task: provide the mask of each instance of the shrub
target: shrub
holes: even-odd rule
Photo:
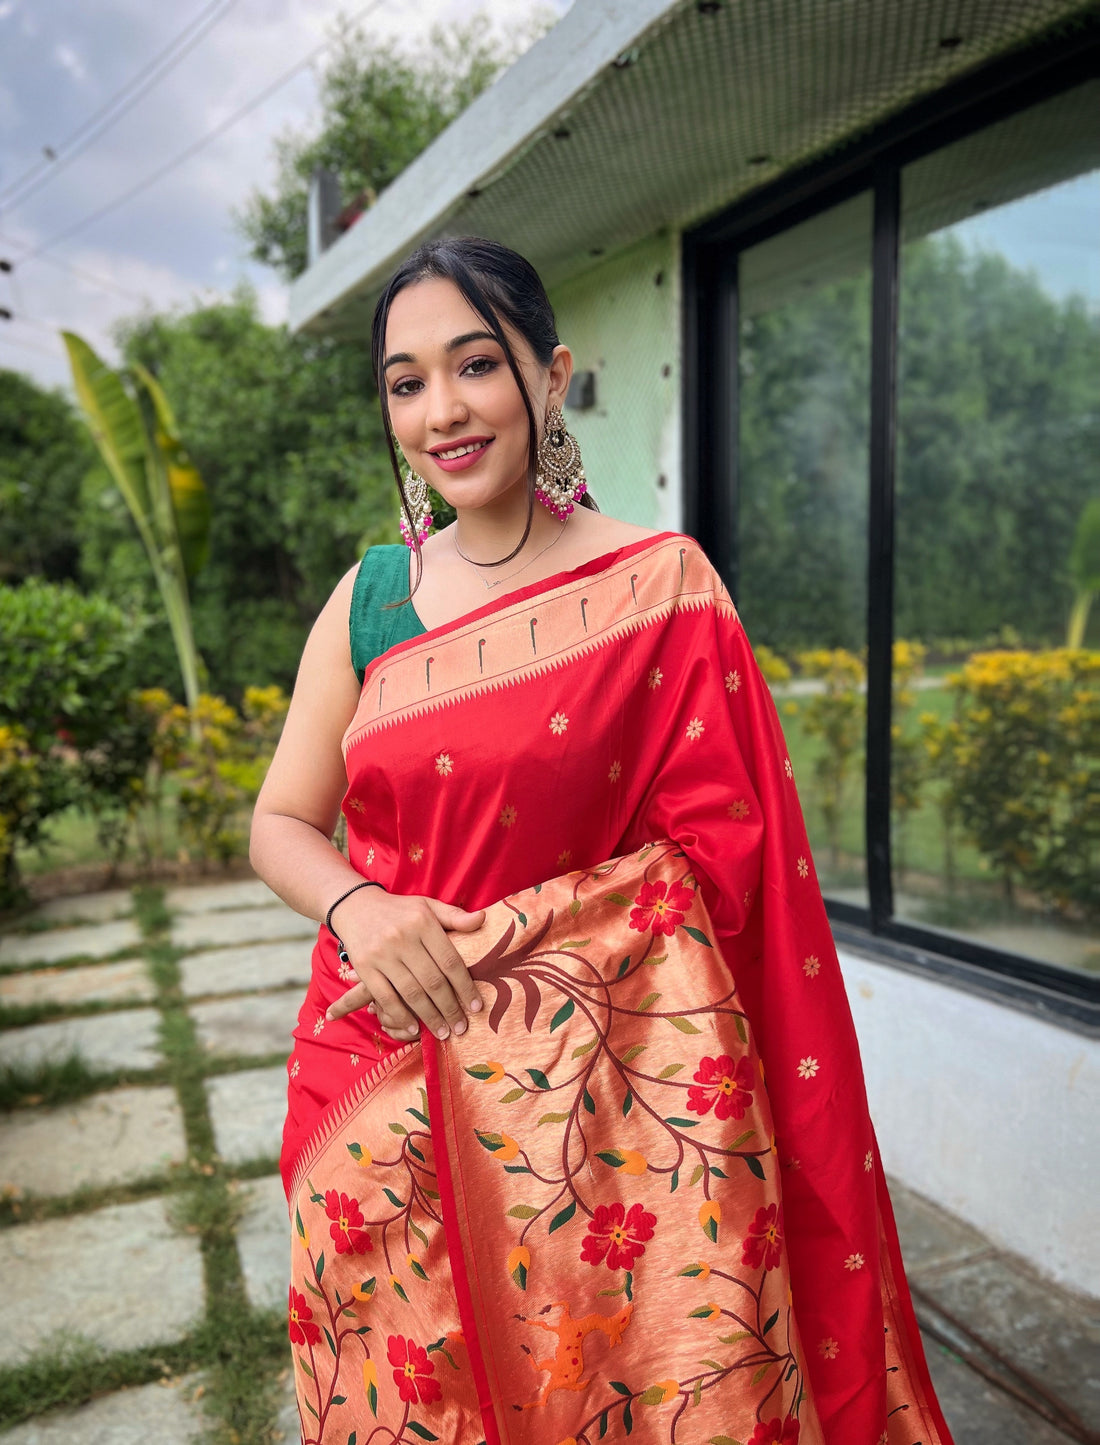
[[[144,792],[159,817],[170,785],[178,808],[180,832],[192,856],[204,861],[226,861],[244,849],[247,811],[255,801],[275,747],[288,705],[288,698],[278,686],[246,689],[241,714],[222,698],[201,693],[193,714],[160,689],[146,690],[137,699],[152,728],[152,762]]]
[[[145,618],[129,616],[102,596],[81,594],[69,584],[50,584],[33,578],[16,587],[0,587],[0,727],[5,729],[3,801],[4,861],[0,906],[10,906],[20,895],[14,855],[18,844],[38,842],[47,818],[76,802],[94,808],[106,828],[117,806],[132,807],[134,783],[143,774],[149,754],[148,738],[130,704],[132,648],[147,625]]]
[[[841,820],[844,792],[848,777],[859,755],[864,735],[865,701],[862,690],[865,676],[864,663],[855,654],[839,648],[810,650],[800,653],[796,659],[803,675],[821,680],[823,686],[801,705],[802,723],[807,735],[820,739],[824,746],[815,759],[813,768],[834,870],[839,866]]]
[[[955,714],[938,740],[941,757],[947,750],[947,783],[955,816],[997,872],[1010,900],[1017,885],[1023,885],[1054,906],[1093,918],[1100,915],[1100,652],[1059,648],[1046,652],[999,651],[976,654],[948,681],[955,693]]]

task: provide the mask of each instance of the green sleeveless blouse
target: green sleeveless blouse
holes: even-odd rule
[[[371,546],[361,561],[354,584],[349,619],[352,663],[358,680],[362,684],[367,666],[377,657],[396,644],[423,634],[425,630],[410,601],[389,609],[386,604],[401,601],[409,594],[409,550],[403,543]]]

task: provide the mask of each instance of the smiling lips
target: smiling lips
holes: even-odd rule
[[[476,437],[460,440],[445,447],[430,451],[434,461],[445,471],[452,472],[463,470],[475,464],[485,453],[494,438],[488,437]]]

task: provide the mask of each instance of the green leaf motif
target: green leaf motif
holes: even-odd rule
[[[525,1174],[531,1172],[526,1165],[508,1164],[504,1164],[504,1171],[513,1174]]]
[[[333,1405],[341,1405],[346,1403],[346,1396],[333,1396],[331,1403]]]
[[[622,1395],[629,1396],[631,1393],[628,1387],[621,1382],[613,1380],[609,1382],[610,1387]]]
[[[387,1186],[383,1191],[389,1200],[396,1208],[403,1209],[404,1205],[403,1201],[392,1191]]]
[[[586,1087],[583,1091],[582,1098],[583,1105],[587,1112],[594,1116],[596,1112],[595,1103]]]
[[[569,940],[562,943],[557,951],[563,952],[579,950],[589,946],[592,941],[590,938],[575,940]]]
[[[744,1018],[739,1014],[735,1016],[735,1024],[739,1039],[743,1043],[747,1043],[747,1032]]]
[[[577,1208],[576,1201],[572,1201],[555,1216],[551,1222],[548,1229],[548,1233],[552,1233],[559,1228],[563,1226],[573,1218]]]
[[[536,1127],[542,1126],[547,1123],[558,1123],[565,1122],[569,1117],[568,1112],[548,1112],[540,1117]]]
[[[698,1125],[700,1119],[688,1119],[673,1116],[666,1119],[665,1122],[675,1128],[692,1128]]]
[[[681,1071],[685,1066],[683,1063],[675,1063],[667,1066],[659,1072],[658,1079],[663,1080],[673,1077],[677,1073]]]
[[[765,1335],[774,1327],[779,1317],[779,1310],[776,1310],[769,1318],[763,1327],[762,1334]]]
[[[652,992],[646,996],[637,1006],[639,1011],[644,1011],[650,1008],[661,996],[660,992]]]
[[[643,1052],[647,1049],[648,1045],[643,1043],[631,1046],[621,1057],[621,1063],[626,1064],[631,1062]]]
[[[686,1018],[678,1017],[669,1017],[667,1021],[674,1027],[684,1034],[698,1034],[702,1031]]]
[[[723,1336],[719,1337],[719,1342],[726,1344],[731,1344],[738,1343],[746,1339],[751,1338],[751,1332],[746,1330],[742,1330]]]
[[[431,1442],[437,1441],[440,1438],[421,1424],[415,1421],[410,1420],[406,1422],[406,1428],[422,1439]]]
[[[405,1111],[412,1116],[426,1127],[430,1127],[430,1122],[427,1115],[414,1107],[409,1107]]]
[[[315,1378],[312,1369],[302,1356],[297,1357],[297,1361],[302,1370],[310,1380]]]
[[[676,1192],[679,1184],[679,1171],[677,1167],[672,1173],[670,1181],[670,1193]]]
[[[527,1069],[526,1071],[539,1089],[546,1090],[550,1089],[550,1084],[545,1073],[537,1069]]]
[[[536,1217],[540,1213],[538,1209],[530,1205],[521,1203],[513,1206],[506,1211],[507,1216],[519,1219],[526,1220]]]
[[[493,1077],[494,1071],[488,1064],[480,1064],[467,1067],[465,1071],[472,1077],[480,1081],[484,1081]]]
[[[574,1060],[586,1054],[596,1047],[599,1040],[597,1035],[590,1041],[576,1047],[572,1052],[571,1059]]]
[[[618,892],[613,892],[605,895],[606,901],[610,902],[619,906],[633,907],[633,900]]]
[[[361,1162],[363,1155],[363,1151],[361,1145],[356,1142],[346,1146],[349,1153],[357,1162]]]
[[[622,1106],[622,1113],[625,1118],[628,1115],[633,1105],[633,1093],[628,1090],[624,1099]]]
[[[315,1276],[318,1284],[322,1281],[325,1265],[324,1253],[322,1252],[318,1258],[315,1267]]]
[[[522,927],[526,927],[528,920],[525,914],[517,911],[516,915]]]
[[[407,1128],[402,1124],[395,1122],[391,1122],[388,1126],[390,1131],[400,1136],[405,1136],[408,1132]]]
[[[745,1162],[749,1169],[758,1179],[765,1180],[765,1172],[761,1161],[755,1156],[749,1155],[744,1157]]]
[[[629,1400],[624,1407],[623,1412],[623,1423],[626,1434],[631,1435],[633,1428],[633,1418],[631,1404]]]
[[[415,1158],[421,1163],[426,1163],[425,1155],[415,1146],[410,1142],[406,1144],[407,1152]]]
[[[575,1010],[575,1003],[573,999],[568,999],[554,1015],[550,1024],[549,1032],[552,1033],[572,1016]]]
[[[709,948],[712,947],[711,942],[703,932],[695,927],[684,924],[681,925],[686,933],[695,941],[700,944]]]
[[[610,1167],[617,1169],[621,1167],[624,1158],[619,1150],[608,1150],[606,1151],[598,1151],[596,1157],[606,1164]]]
[[[334,1357],[337,1355],[335,1343],[327,1327],[323,1327],[323,1331],[329,1348]]]
[[[689,1187],[694,1187],[702,1177],[704,1170],[704,1166],[698,1163],[693,1170],[689,1183]]]
[[[626,956],[620,965],[617,974],[617,979],[621,979],[626,973],[630,966],[631,960],[630,956]]]
[[[503,1139],[502,1135],[492,1132],[485,1132],[475,1129],[475,1134],[478,1140],[487,1151],[494,1152],[503,1146]]]
[[[527,1090],[521,1086],[510,1090],[499,1100],[503,1104],[510,1104],[515,1102],[524,1097]]]
[[[608,1427],[608,1422],[607,1411],[605,1410],[600,1414],[599,1421],[599,1438],[602,1439],[606,1435]]]

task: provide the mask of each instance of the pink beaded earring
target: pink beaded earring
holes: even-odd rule
[[[429,537],[433,523],[433,518],[427,485],[424,479],[416,473],[410,470],[405,479],[404,490],[408,510],[414,521],[414,531],[410,530],[404,507],[400,508],[400,529],[404,542],[411,550],[415,547],[414,532],[417,541],[422,544]]]
[[[579,446],[574,436],[568,431],[563,413],[559,406],[552,406],[548,412],[543,435],[538,447],[535,492],[536,498],[563,522],[574,509],[574,504],[582,498],[588,489]]]

